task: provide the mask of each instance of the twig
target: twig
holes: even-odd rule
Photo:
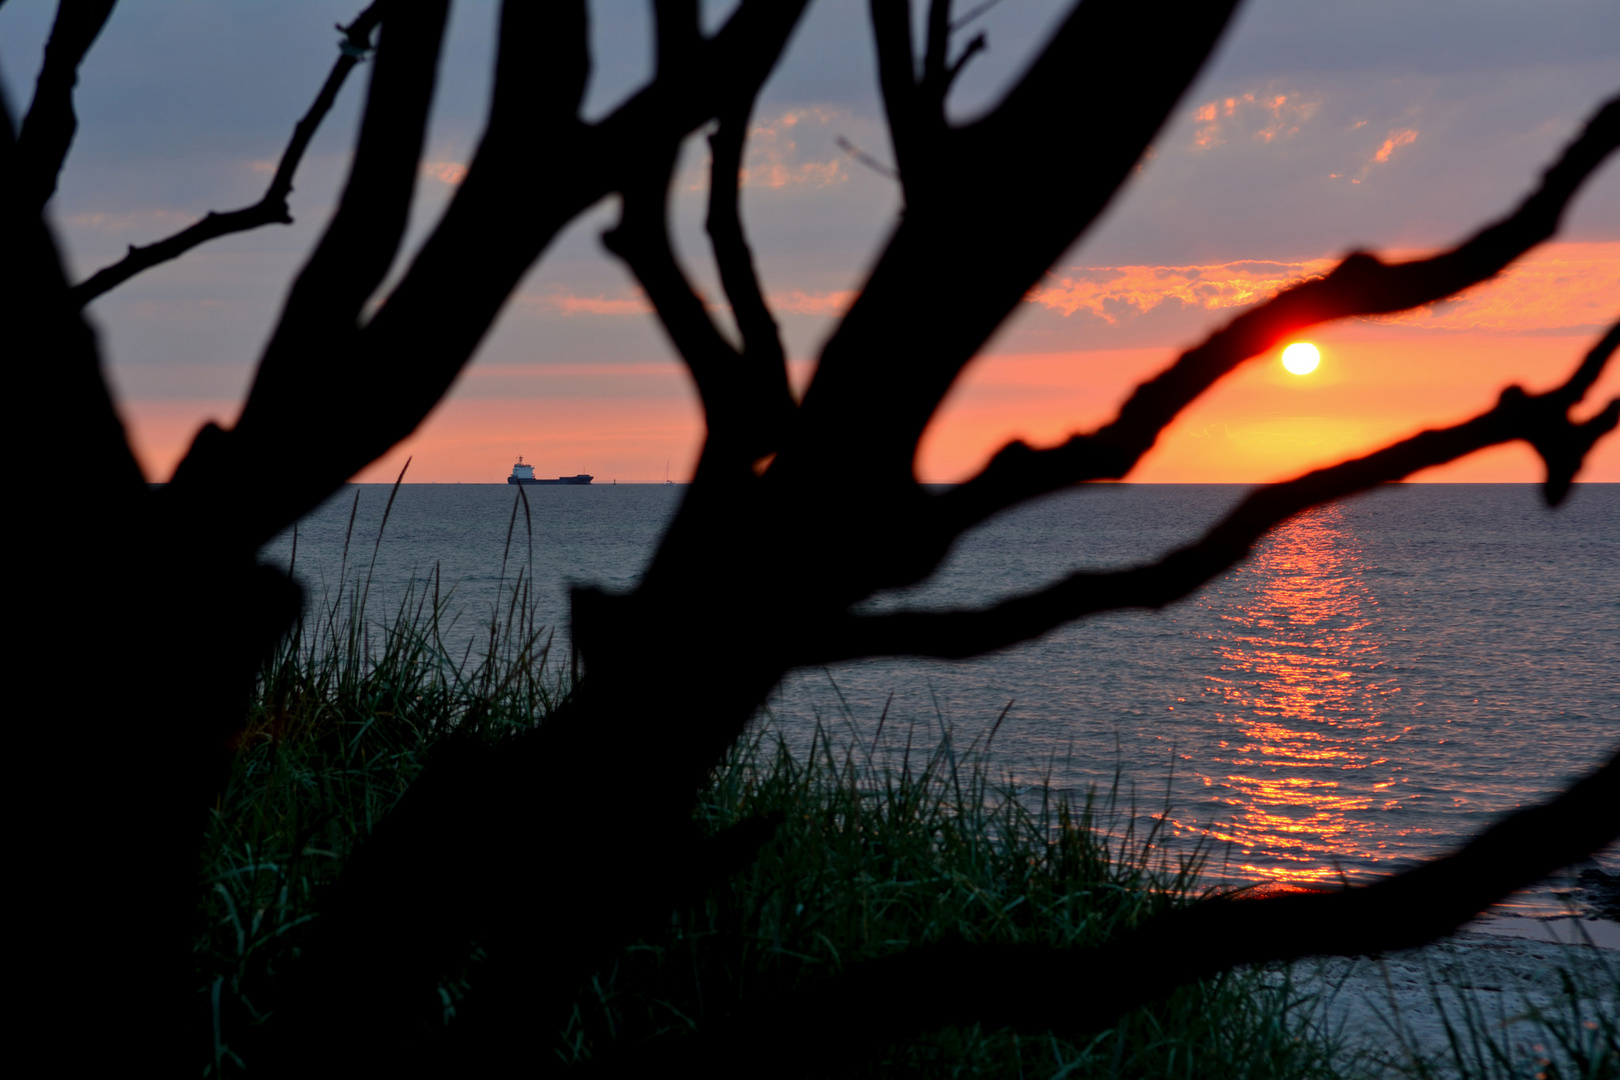
[[[900,173],[895,169],[862,150],[845,137],[841,135],[835,138],[836,145],[853,159],[889,179],[899,181]]]
[[[377,0],[348,25],[336,27],[344,34],[339,56],[311,107],[297,124],[265,194],[253,205],[230,212],[209,212],[203,219],[165,239],[143,247],[131,245],[125,257],[70,289],[70,301],[79,308],[147,269],[176,258],[200,244],[225,235],[247,231],[272,223],[290,224],[293,220],[287,202],[295,173],[314,134],[332,106],[348,74],[371,50],[370,36],[383,15],[383,0]]]

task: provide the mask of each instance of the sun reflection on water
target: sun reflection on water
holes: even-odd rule
[[[1382,719],[1389,697],[1401,690],[1380,654],[1378,601],[1362,578],[1360,543],[1344,526],[1342,509],[1331,505],[1297,517],[1279,529],[1226,584],[1241,595],[1222,597],[1222,629],[1211,636],[1220,668],[1204,690],[1221,730],[1216,755],[1198,770],[1216,812],[1204,831],[1230,854],[1227,872],[1255,880],[1334,881],[1340,877],[1339,863],[1373,863],[1391,834],[1389,822],[1374,819],[1400,807],[1403,777],[1388,753],[1404,732]]]

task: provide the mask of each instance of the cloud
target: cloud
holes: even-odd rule
[[[1493,279],[1446,300],[1413,311],[1375,318],[1371,321],[1443,330],[1474,330],[1511,333],[1598,326],[1620,315],[1620,242],[1546,244]],[[1030,292],[1025,298],[1068,316],[1082,311],[1114,325],[1141,316],[1168,302],[1211,311],[1246,305],[1269,298],[1294,283],[1328,273],[1340,260],[1325,258],[1299,262],[1245,261],[1199,266],[1067,267]],[[1385,257],[1396,260],[1421,257],[1421,252]]]
[[[594,296],[579,296],[559,290],[544,296],[522,296],[519,302],[527,306],[541,306],[565,315],[602,315],[607,316],[642,315],[652,312],[652,307],[643,294],[638,291],[628,297],[609,297],[601,294]]]
[[[654,309],[640,289],[621,296],[595,295],[578,295],[559,289],[543,296],[521,296],[518,302],[526,306],[537,306],[566,315],[640,316],[652,313]],[[796,289],[772,294],[767,301],[774,311],[805,315],[842,316],[858,295],[857,290],[837,290],[821,292],[808,292]],[[704,302],[711,311],[729,311],[729,304]]]
[[[820,187],[842,182],[848,178],[846,163],[841,153],[823,161],[799,161],[798,131],[811,127],[826,127],[836,121],[849,121],[851,113],[812,106],[786,111],[768,120],[763,120],[750,129],[746,157],[740,176],[742,185],[776,189],[802,185]]]
[[[1388,162],[1396,149],[1410,145],[1417,140],[1418,133],[1414,128],[1396,131],[1392,131],[1374,155],[1373,162],[1381,164]]]
[[[197,213],[155,209],[128,213],[85,212],[71,215],[66,220],[76,228],[107,232],[114,232],[171,230],[190,225],[199,219]]]
[[[1512,333],[1606,325],[1620,314],[1620,242],[1546,244],[1493,279],[1433,305],[1371,320],[1391,324],[1455,331],[1475,330]]]
[[[1410,128],[1391,130],[1385,139],[1374,152],[1371,158],[1364,163],[1354,177],[1348,181],[1352,184],[1360,184],[1367,178],[1374,166],[1387,164],[1397,150],[1413,144],[1418,138],[1418,130]],[[1346,174],[1340,173],[1329,173],[1329,179],[1341,179]],[[1368,121],[1362,120],[1355,125],[1355,130],[1365,126]]]
[[[444,160],[442,161],[423,161],[420,167],[421,175],[448,185],[457,185],[464,179],[467,172],[467,166],[459,162]]]
[[[776,311],[800,314],[841,317],[850,307],[858,295],[857,290],[839,290],[816,293],[807,293],[801,290],[793,290],[786,292],[774,294],[769,298],[769,305]]]
[[[1141,315],[1173,299],[1182,305],[1212,310],[1241,306],[1268,298],[1283,288],[1308,277],[1322,275],[1336,265],[1336,259],[1319,259],[1302,262],[1246,261],[1200,266],[1130,266],[1065,269],[1054,282],[1033,288],[1026,298],[1068,316],[1083,310],[1112,324]]]
[[[1196,125],[1193,142],[1195,149],[1206,150],[1225,143],[1230,137],[1241,136],[1264,143],[1294,135],[1320,108],[1320,101],[1306,100],[1298,93],[1278,93],[1270,88],[1264,91],[1253,91],[1204,103],[1194,111]]]

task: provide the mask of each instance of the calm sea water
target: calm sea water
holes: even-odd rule
[[[1212,873],[1231,880],[1333,880],[1384,873],[1454,846],[1496,816],[1549,795],[1620,746],[1620,485],[1582,485],[1563,508],[1549,513],[1530,485],[1396,485],[1314,511],[1277,530],[1247,562],[1165,612],[1124,612],[1087,620],[1001,654],[967,662],[871,661],[794,674],[768,705],[772,721],[800,747],[819,723],[839,737],[871,737],[887,707],[884,741],[932,746],[946,727],[959,747],[984,737],[1011,702],[992,745],[994,769],[1021,785],[1044,779],[1071,792],[1120,781],[1143,813],[1164,811],[1175,843],[1212,842]],[[575,582],[631,587],[684,489],[660,485],[529,488],[529,526],[507,485],[402,486],[380,545],[376,541],[388,487],[353,486],[299,525],[297,571],[314,597],[336,589],[351,509],[359,496],[346,576],[366,572],[375,552],[371,609],[380,613],[438,570],[462,616],[451,641],[485,626],[500,583],[532,564],[541,617],[566,637],[566,587]],[[1129,565],[1193,538],[1247,490],[1225,485],[1104,485],[1071,490],[1003,515],[964,538],[933,582],[874,600],[873,607],[975,605],[1036,586],[1077,568]],[[1551,910],[1546,888],[1515,901],[1524,910]],[[291,534],[266,547],[265,558],[286,566]],[[1620,853],[1611,848],[1598,862],[1620,870]]]

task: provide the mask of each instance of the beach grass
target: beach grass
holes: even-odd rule
[[[1198,893],[1199,856],[1161,853],[1153,827],[1138,835],[1115,790],[1077,804],[1041,786],[1015,793],[993,781],[989,759],[973,746],[958,748],[934,719],[922,729],[890,718],[869,743],[817,731],[807,752],[793,753],[765,719],[717,767],[693,808],[697,822],[710,833],[763,817],[777,822],[773,837],[720,887],[672,913],[666,934],[634,943],[580,990],[571,1016],[559,1016],[553,1051],[562,1062],[587,1068],[616,1050],[682,1037],[728,1011],[870,958],[948,936],[974,941],[1092,944]],[[300,927],[319,916],[320,897],[354,848],[409,786],[436,740],[457,729],[497,739],[540,723],[568,689],[567,664],[554,662],[548,635],[533,622],[525,571],[519,570],[485,625],[470,628],[447,613],[452,598],[433,583],[395,600],[386,621],[366,618],[373,601],[363,575],[340,596],[313,609],[261,672],[229,781],[212,809],[203,845],[195,961],[206,1073],[231,1076],[251,1067],[233,1050],[246,1026],[273,1022],[278,972],[295,962]],[[1290,986],[1245,972],[1195,986],[1100,1033],[1069,1039],[1053,1033],[953,1029],[891,1048],[880,1060],[851,1064],[872,1074],[1022,1076],[1328,1076],[1332,1048],[1309,1030],[1306,1001]],[[442,986],[447,1023],[463,988]]]
[[[993,780],[991,761],[974,746],[959,748],[932,717],[919,741],[917,726],[890,723],[888,740],[816,730],[807,753],[794,754],[766,722],[735,747],[702,793],[696,816],[711,833],[765,817],[779,821],[774,838],[727,885],[675,915],[663,940],[636,944],[577,1001],[559,1052],[568,1060],[588,1061],[597,1046],[633,1045],[702,1029],[704,1019],[842,970],[848,965],[945,938],[974,942],[1092,946],[1198,894],[1201,856],[1161,852],[1156,825],[1139,834],[1115,787],[1076,804],[1042,784],[1016,793]],[[955,1027],[892,1046],[874,1060],[848,1063],[839,1075],[1116,1077],[1305,1077],[1333,1075],[1334,1045],[1310,1025],[1311,1004],[1288,980],[1249,970],[1191,986],[1103,1031],[1078,1034]]]
[[[1535,971],[1510,968],[1472,948],[1448,943],[1414,956],[1422,968],[1420,993],[1401,996],[1386,975],[1387,995],[1367,1000],[1387,1037],[1363,1054],[1362,1067],[1367,1073],[1423,1080],[1611,1080],[1620,1079],[1620,966],[1610,951],[1592,947],[1589,941],[1543,947]],[[1417,1016],[1435,1029],[1425,1038],[1413,1029]]]
[[[885,717],[869,739],[839,717],[794,750],[765,716],[714,771],[693,806],[695,821],[711,834],[750,822],[774,821],[771,837],[719,886],[672,911],[665,932],[631,944],[578,990],[571,1014],[555,1017],[554,1061],[586,1071],[625,1050],[645,1058],[734,1010],[870,959],[947,937],[968,941],[1093,945],[1202,893],[1200,852],[1170,854],[1119,785],[1076,801],[1043,784],[1016,789],[995,777],[993,759],[976,745],[958,746],[939,717]],[[252,1070],[235,1049],[248,1026],[274,1022],[279,972],[295,962],[301,928],[319,916],[321,892],[337,878],[347,857],[415,779],[435,742],[454,730],[497,740],[536,726],[568,692],[570,671],[534,618],[528,570],[523,566],[504,585],[485,623],[461,619],[434,572],[374,621],[368,573],[357,575],[344,592],[315,606],[260,672],[229,780],[212,809],[202,847],[195,959],[201,1065],[206,1075],[229,1076]],[[891,1045],[870,1061],[848,1062],[839,1075],[1033,1077],[1339,1077],[1402,1073],[1415,1078],[1597,1080],[1615,1076],[1614,1019],[1593,1018],[1588,992],[1572,986],[1569,1007],[1544,1019],[1574,1049],[1553,1068],[1493,1051],[1489,1026],[1456,1014],[1472,1051],[1450,1060],[1382,1057],[1346,1044],[1322,1023],[1321,1001],[1281,968],[1235,971],[1189,987],[1101,1032],[1077,1033],[952,1028]],[[440,988],[447,1024],[466,986],[449,982]]]
[[[437,568],[392,604],[386,619],[372,619],[371,568],[310,608],[258,674],[231,772],[208,815],[200,855],[200,902],[194,956],[208,1075],[233,1075],[247,1066],[231,1047],[244,1028],[269,1021],[276,1006],[276,974],[296,959],[300,927],[318,916],[320,894],[339,874],[346,858],[419,775],[431,746],[452,730],[496,739],[539,723],[565,692],[561,674],[550,661],[551,633],[535,623],[529,567],[516,567],[508,584],[503,563],[502,588],[486,620],[469,620],[451,609],[455,591],[442,587]],[[447,1015],[457,987],[445,986]],[[338,580],[350,566],[347,542]]]

